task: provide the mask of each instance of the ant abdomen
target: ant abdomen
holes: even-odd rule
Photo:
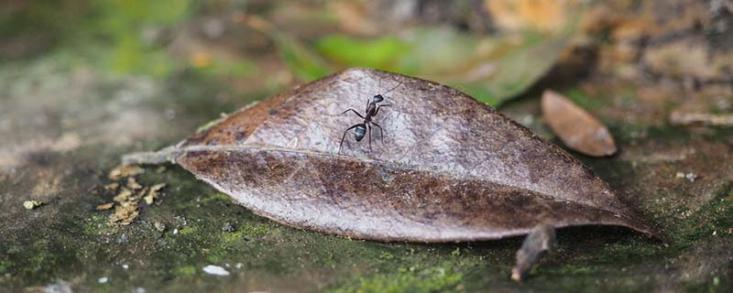
[[[358,125],[354,130],[354,136],[356,141],[360,141],[365,137],[367,129],[366,130],[366,125],[362,124],[360,125]]]

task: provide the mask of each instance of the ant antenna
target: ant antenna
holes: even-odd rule
[[[404,83],[400,81],[396,86],[387,91],[387,92],[381,94],[385,95],[389,93],[397,88],[403,84]]]

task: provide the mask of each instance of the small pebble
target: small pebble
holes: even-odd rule
[[[109,280],[109,278],[107,277],[101,277],[98,279],[98,283],[103,284],[107,283]]]
[[[203,268],[203,271],[207,273],[208,274],[219,276],[228,276],[230,273],[222,267],[213,265],[208,265]]]
[[[122,267],[124,270],[128,270],[129,269],[129,265],[127,264],[123,264]]]
[[[698,177],[696,174],[689,172],[690,173],[678,172],[674,176],[678,179],[686,179],[691,182],[694,182]]]
[[[687,173],[685,176],[685,178],[689,180],[690,182],[694,182],[697,178],[697,175],[693,173]]]
[[[113,201],[108,203],[102,204],[96,206],[96,210],[100,211],[107,210],[111,209],[114,205]]]
[[[243,265],[242,263],[238,263],[234,266],[238,269],[240,269],[244,266]]]

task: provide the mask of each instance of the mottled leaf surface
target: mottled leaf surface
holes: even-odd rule
[[[624,226],[648,234],[654,234],[651,228],[639,219],[620,201],[603,181],[562,150],[533,135],[530,131],[463,93],[445,86],[423,80],[367,69],[350,69],[292,90],[236,112],[217,124],[196,134],[175,147],[176,162],[256,213],[287,225],[355,238],[392,241],[443,242],[493,239],[527,233],[538,224],[546,223],[556,227],[599,224]],[[337,152],[343,130],[360,121],[355,115],[339,113],[351,107],[363,112],[368,97],[396,88],[385,96],[392,107],[381,110],[374,120],[384,128],[384,144],[380,141],[378,132],[373,133],[373,150],[369,151],[367,139],[357,142],[349,134],[340,156]]]

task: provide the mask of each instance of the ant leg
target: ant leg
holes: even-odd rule
[[[375,115],[377,115],[379,111],[380,108],[383,107],[390,107],[393,105],[391,104],[386,104],[382,105],[377,106],[377,107],[374,114]]]
[[[338,153],[339,155],[343,144],[343,142],[348,131],[358,126],[360,124],[356,124],[346,129],[343,133],[342,138],[339,145]]]
[[[349,109],[341,113],[340,115],[342,115],[350,111],[354,112],[356,115],[363,119],[365,118],[358,112],[352,108],[349,108]]]
[[[383,131],[382,127],[378,124],[374,122],[370,122],[375,126],[378,127],[380,131],[380,136],[382,144],[384,144],[384,140]]]
[[[372,150],[371,141],[371,127],[370,125],[371,123],[367,124],[366,124],[368,132],[369,149],[371,153]]]

